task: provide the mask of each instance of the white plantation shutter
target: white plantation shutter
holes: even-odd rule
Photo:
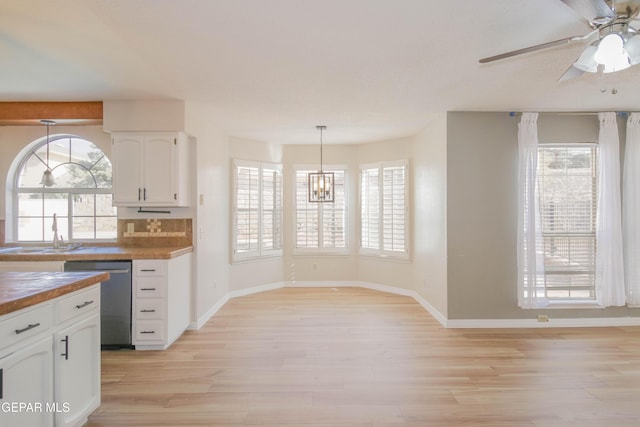
[[[233,193],[234,197],[233,222],[233,256],[234,260],[276,255],[281,254],[282,212],[282,186],[281,169],[279,165],[265,164],[234,160],[234,166]]]
[[[595,300],[596,219],[598,171],[597,148],[595,144],[550,145],[541,144],[538,150],[538,184],[539,188],[541,225],[544,243],[545,294],[548,300]]]
[[[262,246],[263,252],[278,251],[282,250],[282,174],[279,168],[268,167],[264,166],[262,173]]]
[[[404,161],[388,162],[372,165],[365,165],[361,167],[360,176],[360,245],[361,253],[382,255],[394,257],[408,257],[408,182],[407,178],[408,162]]]
[[[320,203],[322,214],[322,248],[342,249],[346,249],[346,237],[345,233],[346,219],[345,186],[345,171],[334,171],[334,182],[335,200],[331,203]]]
[[[295,209],[296,221],[295,244],[295,251],[299,253],[312,252],[322,252],[341,253],[347,250],[346,227],[346,206],[345,183],[346,173],[344,169],[332,168],[333,169],[324,168],[324,172],[334,172],[335,202],[312,203],[308,201],[308,174],[318,170],[304,169],[296,169],[295,176],[296,188]]]
[[[376,249],[380,248],[380,211],[379,170],[376,166],[376,168],[361,169],[360,178],[361,228],[361,247],[368,249]]]
[[[402,252],[406,251],[406,224],[405,220],[406,214],[406,199],[405,166],[401,166],[383,167],[383,201],[382,205],[383,215],[382,227],[383,231],[383,251]]]
[[[236,171],[236,179],[235,194],[236,206],[235,221],[236,239],[235,252],[238,254],[257,253],[259,248],[258,246],[259,228],[259,167],[241,166],[237,166]]]

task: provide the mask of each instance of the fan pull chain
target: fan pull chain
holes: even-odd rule
[[[601,73],[601,90],[600,88],[601,93],[605,93],[608,91],[607,84],[607,79],[611,79],[611,88],[610,92],[612,95],[616,95],[618,93],[618,89],[616,87],[616,77],[614,76],[608,77],[607,74],[615,74],[613,73]]]

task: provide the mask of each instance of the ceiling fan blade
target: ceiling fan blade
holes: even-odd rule
[[[616,18],[616,12],[610,8],[604,0],[560,0],[588,21],[591,26],[595,28],[608,23]]]
[[[497,55],[480,59],[479,62],[482,63],[487,63],[515,56],[548,48],[564,44],[568,44],[574,41],[582,40],[586,37],[582,36],[572,36],[561,39],[519,49]]]
[[[585,71],[579,69],[572,65],[566,70],[558,80],[560,82],[562,82],[570,80],[579,77],[583,75]]]

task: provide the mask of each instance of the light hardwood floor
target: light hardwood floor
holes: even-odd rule
[[[286,288],[230,300],[200,331],[188,331],[171,348],[163,352],[119,351],[102,353],[102,404],[90,418],[88,426],[237,426],[258,425],[281,426],[542,426],[640,426],[640,328],[445,329],[411,298],[359,288]]]

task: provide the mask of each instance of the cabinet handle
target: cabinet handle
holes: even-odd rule
[[[95,302],[92,300],[90,301],[85,301],[83,304],[77,305],[76,306],[77,309],[80,309],[89,305]]]
[[[144,188],[143,193],[143,200],[146,201],[147,197],[147,190],[148,189]]]
[[[27,331],[37,327],[40,326],[40,322],[34,324],[30,324],[26,327],[22,329],[16,329],[15,332],[16,334],[20,334]]]
[[[141,188],[139,188],[138,191],[138,199],[140,202],[141,198]]]
[[[141,313],[153,313],[157,310],[153,309],[145,309],[141,310]]]
[[[3,399],[3,370],[4,369],[0,368],[0,400]]]
[[[68,335],[66,335],[65,338],[60,341],[65,343],[65,352],[60,356],[64,356],[66,361],[67,359],[68,361],[69,353],[69,349],[68,345],[69,339]]]
[[[155,288],[141,288],[142,291],[154,291],[157,289]]]
[[[154,331],[142,331],[139,333],[144,334],[153,334],[156,332]]]
[[[144,272],[154,272],[157,270],[153,269],[142,269],[139,271]]]

